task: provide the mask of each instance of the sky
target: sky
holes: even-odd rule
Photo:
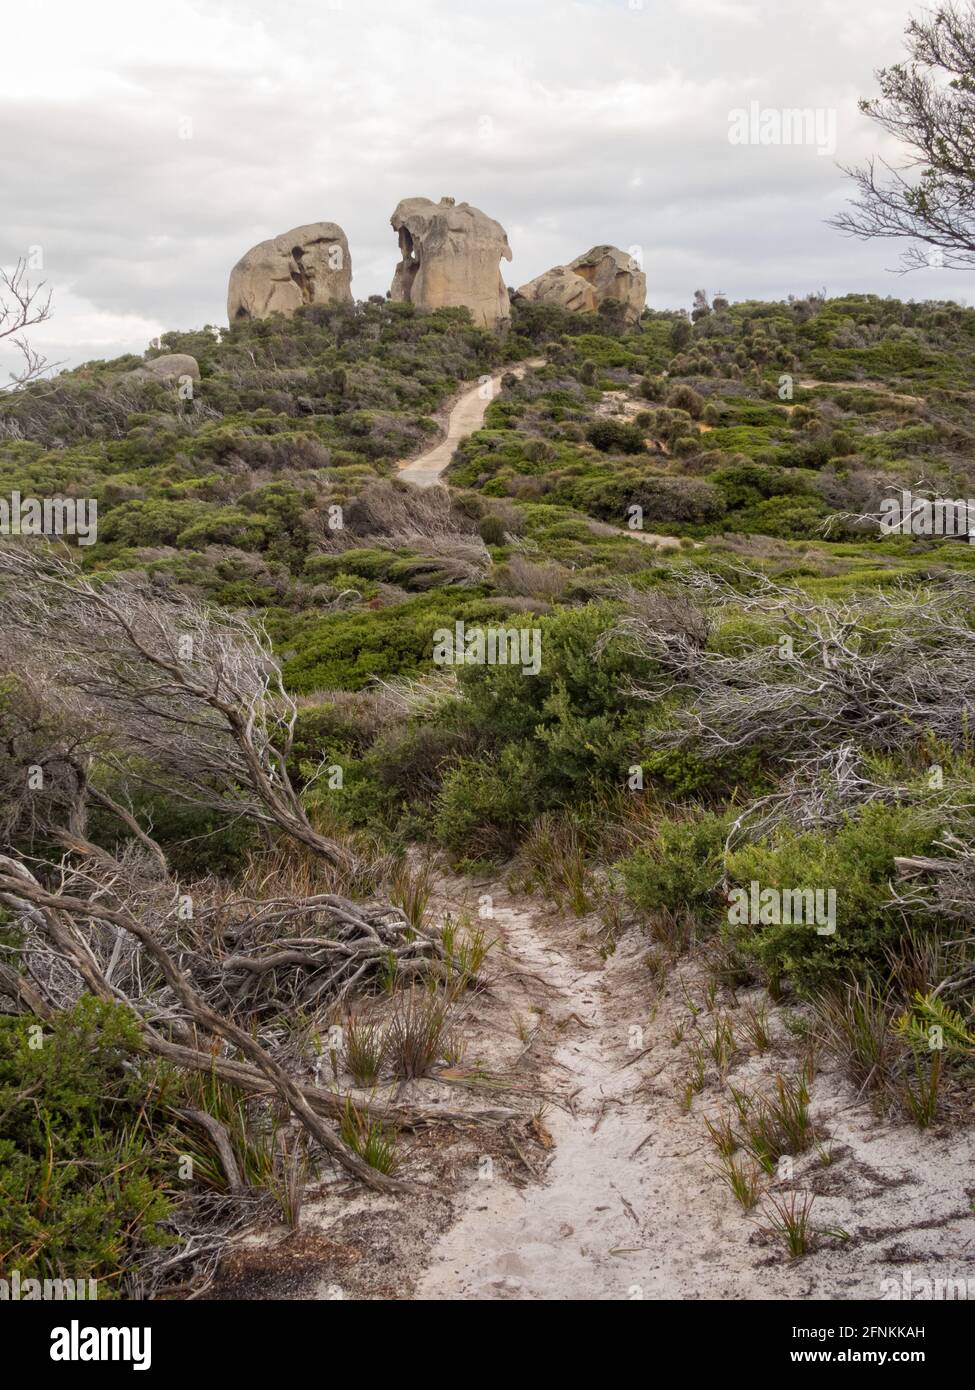
[[[896,243],[852,241],[825,224],[852,192],[840,166],[896,150],[856,105],[877,90],[873,70],[900,59],[911,0],[373,0],[172,0],[152,6],[114,0],[49,0],[8,9],[4,22],[5,74],[0,96],[0,265],[28,254],[53,294],[53,319],[33,333],[36,346],[65,366],[143,349],[160,331],[226,323],[226,286],[232,264],[254,243],[310,221],[338,221],[349,237],[356,297],[388,290],[398,253],[388,217],[403,196],[451,197],[476,205],[505,226],[514,255],[503,276],[512,287],[605,241],[641,257],[652,308],[688,307],[696,287],[738,299],[862,291],[913,299],[971,297],[971,274],[933,268],[899,277]],[[787,107],[809,109],[818,122],[804,143],[733,142],[739,112],[776,113]]]

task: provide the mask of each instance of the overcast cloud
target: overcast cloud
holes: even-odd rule
[[[387,291],[397,257],[388,215],[403,196],[452,196],[478,206],[505,225],[515,257],[504,276],[514,286],[602,241],[642,249],[652,307],[685,306],[698,285],[741,298],[775,298],[825,287],[832,295],[858,289],[907,298],[967,298],[971,276],[932,269],[905,277],[891,276],[897,245],[849,241],[824,224],[850,193],[837,162],[855,163],[885,146],[856,101],[874,92],[873,68],[900,59],[910,0],[415,0],[172,1],[153,7],[114,0],[49,0],[7,12],[0,154],[4,208],[0,262],[9,266],[30,247],[41,247],[44,277],[54,289],[55,319],[35,336],[49,356],[71,363],[142,349],[161,330],[224,323],[228,270],[250,245],[299,224],[334,219],[350,238],[356,296]],[[729,113],[756,100],[762,108],[805,107],[836,112],[836,150],[729,144]]]

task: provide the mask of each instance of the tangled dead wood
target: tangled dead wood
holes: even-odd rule
[[[88,580],[64,551],[6,544],[0,551],[0,621],[10,634],[17,695],[0,710],[0,786],[9,796],[2,828],[9,852],[0,855],[0,902],[12,915],[20,939],[0,948],[0,994],[39,1018],[50,1018],[84,993],[127,1005],[139,1023],[141,1048],[178,1066],[214,1075],[285,1105],[323,1152],[374,1189],[403,1190],[407,1185],[370,1167],[338,1137],[328,1122],[342,1118],[338,1095],[296,1080],[290,1020],[329,1012],[381,977],[445,974],[444,946],[439,933],[419,927],[386,901],[357,902],[335,890],[274,895],[239,894],[212,880],[180,884],[126,789],[133,780],[256,824],[309,857],[321,882],[369,878],[346,845],[316,831],[288,774],[288,761],[296,712],[263,630],[244,617],[207,608],[177,591],[156,591],[146,576]],[[126,837],[119,849],[92,840],[88,816],[93,807],[113,817]],[[394,1123],[407,1128],[432,1118],[395,1106]],[[59,863],[51,861],[52,844],[68,850]],[[30,769],[43,773],[27,794]],[[41,853],[30,857],[23,847],[34,842]]]
[[[736,825],[751,821],[754,833],[762,833],[781,818],[808,828],[872,800],[899,800],[908,790],[889,785],[868,770],[866,758],[897,754],[912,742],[961,748],[975,712],[975,628],[971,623],[975,586],[970,576],[956,575],[924,584],[903,583],[842,599],[822,598],[751,571],[739,570],[734,581],[696,570],[675,576],[675,593],[632,593],[613,635],[646,660],[646,673],[633,691],[638,698],[673,711],[665,725],[648,732],[652,744],[660,748],[691,748],[704,759],[727,759],[754,750],[783,767],[783,782],[774,794],[754,803]],[[750,620],[728,641],[713,642],[710,635],[728,618]],[[931,805],[943,808],[946,798],[931,798]]]

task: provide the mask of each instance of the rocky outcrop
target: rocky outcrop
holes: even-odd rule
[[[519,288],[514,296],[529,302],[552,303],[574,312],[595,312],[604,303],[616,303],[622,306],[622,317],[626,323],[638,322],[646,301],[646,276],[628,253],[609,245],[599,245],[564,266],[557,266]]]
[[[390,296],[394,300],[409,302],[420,308],[467,307],[476,325],[497,331],[510,319],[510,300],[500,272],[499,261],[512,255],[504,228],[477,208],[443,197],[438,204],[426,198],[411,198],[400,201],[391,217],[391,225],[398,235],[401,258],[393,279]]]
[[[196,359],[190,354],[175,353],[161,355],[146,361],[140,366],[124,374],[127,379],[144,380],[156,380],[168,382],[187,376],[194,381],[200,381],[200,370]]]
[[[595,312],[598,306],[594,285],[565,266],[556,266],[522,286],[515,293],[515,298],[531,303],[555,304],[571,312]]]
[[[598,305],[615,301],[623,305],[625,322],[632,323],[639,319],[646,304],[646,276],[630,254],[610,245],[599,245],[571,262],[569,268],[594,286]]]
[[[228,319],[253,318],[264,319],[277,312],[289,317],[303,305],[351,303],[351,261],[347,239],[341,227],[332,222],[319,222],[298,227],[255,246],[240,259],[231,272],[228,293]]]

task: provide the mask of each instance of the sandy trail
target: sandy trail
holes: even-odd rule
[[[644,1277],[649,1236],[642,1215],[652,1201],[652,1168],[627,1156],[646,1137],[647,1127],[638,1092],[643,1078],[635,1067],[626,1068],[626,1025],[609,1017],[603,968],[587,969],[539,930],[532,911],[510,906],[499,911],[508,959],[522,976],[546,982],[547,1025],[562,1039],[554,1047],[549,1081],[559,1098],[543,1119],[556,1144],[544,1183],[520,1190],[500,1181],[480,1183],[467,1214],[441,1240],[414,1296],[419,1299],[520,1299],[621,1298]]]
[[[241,1238],[209,1297],[238,1299],[524,1301],[893,1299],[930,1298],[933,1281],[959,1281],[975,1297],[975,1132],[960,1115],[925,1132],[881,1116],[859,1099],[836,1064],[821,1056],[809,1089],[818,1142],[763,1181],[761,1203],[744,1213],[716,1174],[705,1121],[732,1115],[730,1087],[769,1096],[777,1075],[795,1076],[806,1054],[791,1026],[796,1009],[770,1004],[759,988],[710,994],[702,947],[667,968],[648,969],[649,937],[634,923],[605,961],[598,948],[598,918],[579,918],[497,881],[450,878],[442,880],[432,908],[472,919],[487,892],[494,906],[485,988],[464,997],[458,1020],[466,1044],[461,1062],[393,1088],[398,1102],[519,1118],[420,1131],[399,1140],[416,1193],[408,1198],[353,1187],[338,1173],[309,1188],[299,1232],[261,1224]],[[713,1030],[719,1014],[736,1034],[735,1056],[722,1076],[711,1063],[689,1109],[680,1101],[690,1074],[689,1047]],[[812,1249],[794,1260],[768,1225],[770,1198],[786,1202],[791,1194],[814,1201]],[[759,1051],[747,1040],[746,1011],[759,1002],[767,1006],[771,1045]]]
[[[446,434],[441,442],[411,461],[400,465],[397,475],[423,489],[435,485],[450,462],[460,441],[482,427],[487,408],[498,394],[502,377],[509,373],[519,378],[530,368],[544,365],[544,358],[532,358],[521,364],[510,366],[488,378],[465,388],[449,411]]]
[[[520,1014],[528,991],[539,1022],[542,1088],[554,1099],[543,1120],[555,1143],[547,1170],[524,1188],[499,1178],[469,1181],[458,1207],[458,1219],[437,1240],[411,1297],[421,1300],[549,1300],[881,1298],[884,1279],[949,1275],[975,1279],[975,1220],[971,1198],[972,1131],[937,1134],[884,1123],[854,1099],[841,1076],[824,1068],[813,1084],[813,1115],[834,1152],[828,1167],[814,1151],[795,1157],[793,1175],[769,1183],[780,1199],[792,1190],[816,1194],[815,1225],[849,1232],[848,1241],[823,1240],[801,1260],[788,1259],[778,1237],[767,1236],[762,1206],[746,1216],[717,1178],[703,1120],[726,1106],[727,1092],[716,1076],[685,1114],[674,1095],[688,1075],[686,1049],[675,1040],[675,1024],[688,1021],[685,992],[676,972],[655,988],[646,967],[646,937],[631,931],[604,964],[585,932],[594,925],[498,890],[495,902],[505,969],[495,985],[496,1002]],[[745,1046],[730,1078],[738,1085],[768,1089],[776,1072],[796,1071],[795,1041],[774,1008],[771,1052],[753,1056]],[[700,966],[691,960],[677,968],[700,999]]]

